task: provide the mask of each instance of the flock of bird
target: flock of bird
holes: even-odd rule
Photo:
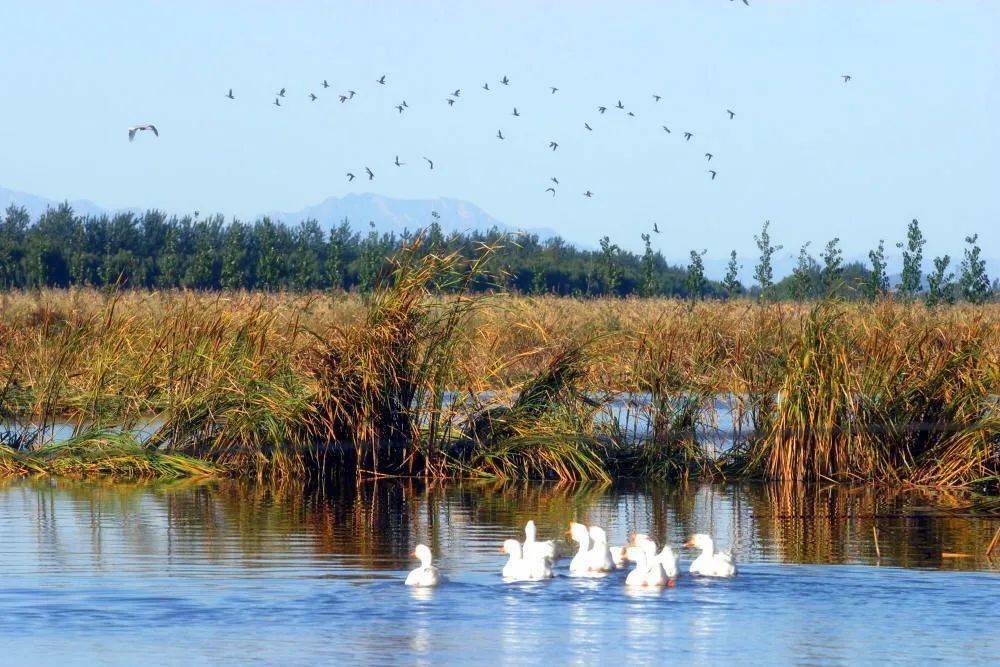
[[[577,549],[568,566],[568,575],[572,577],[602,577],[627,566],[628,561],[635,564],[624,580],[627,587],[657,588],[674,586],[680,571],[680,562],[674,550],[667,544],[659,551],[656,543],[648,535],[640,533],[632,534],[628,544],[621,546],[609,546],[606,530],[598,526],[570,522],[568,534],[577,545]],[[505,582],[536,581],[552,578],[561,554],[556,542],[552,540],[538,541],[535,521],[528,521],[525,527],[525,540],[508,539],[503,542],[501,552],[507,554],[508,560],[500,572]],[[695,534],[684,545],[701,550],[700,554],[690,565],[688,570],[691,575],[710,577],[733,577],[736,573],[735,561],[730,553],[716,551],[713,540],[708,534]],[[407,586],[434,587],[445,580],[433,563],[433,554],[426,545],[418,544],[413,555],[420,560],[420,566],[410,572],[404,581]]]

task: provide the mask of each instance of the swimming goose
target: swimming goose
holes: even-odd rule
[[[659,554],[655,554],[656,544],[648,535],[639,533],[632,536],[632,543],[640,546],[647,543],[651,545],[653,554],[663,568],[664,572],[669,579],[676,579],[679,571],[678,559],[670,546],[665,544]]]
[[[543,541],[537,541],[536,538],[537,533],[535,524],[533,520],[529,520],[525,526],[525,540],[523,544],[523,552],[526,558],[540,557],[546,558],[553,563],[556,559],[556,547],[555,542],[551,540]]]
[[[571,521],[569,533],[571,537],[579,546],[576,554],[570,562],[569,570],[571,575],[581,576],[589,574],[591,570],[592,555],[591,548],[591,538],[588,529],[585,525]]]
[[[705,534],[694,534],[684,545],[701,549],[702,553],[692,562],[689,569],[690,573],[713,577],[730,577],[736,575],[736,569],[731,553],[714,552],[714,543],[711,537]]]
[[[404,584],[408,586],[425,587],[432,587],[438,585],[443,579],[440,575],[438,569],[432,565],[432,554],[430,550],[426,545],[418,544],[412,554],[420,560],[421,566],[411,571],[407,576]]]
[[[635,563],[635,567],[626,577],[626,586],[657,587],[667,585],[669,580],[655,553],[655,544],[649,541],[628,547],[626,551],[627,557]]]
[[[616,569],[615,563],[613,559],[608,545],[606,532],[598,526],[589,526],[589,534],[592,542],[592,546],[590,552],[590,570],[594,572],[609,572]]]
[[[530,581],[546,579],[552,577],[551,567],[547,559],[538,557],[528,558],[523,557],[522,546],[517,540],[509,539],[503,543],[501,551],[509,555],[508,561],[502,569],[502,576],[509,581]]]

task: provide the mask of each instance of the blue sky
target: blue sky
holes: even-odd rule
[[[767,218],[788,253],[808,239],[816,251],[831,236],[840,236],[847,255],[861,255],[880,238],[895,242],[911,218],[920,218],[933,252],[959,253],[964,235],[978,231],[986,255],[1000,255],[1000,199],[995,195],[1000,151],[1000,3],[896,1],[783,2],[710,0],[675,2],[37,2],[5,0],[2,11],[3,39],[0,186],[60,199],[88,198],[109,207],[139,206],[250,217],[265,210],[297,210],[332,195],[369,191],[407,199],[446,196],[472,201],[511,226],[553,228],[571,240],[592,244],[605,233],[632,249],[653,220],[666,232],[655,240],[667,257],[684,257],[691,248],[709,248],[709,257],[755,253],[753,235]],[[141,121],[157,123],[162,136],[127,141],[126,128]],[[366,164],[376,171],[377,181],[346,183],[345,171],[361,172]],[[357,90],[350,104],[338,104],[333,92]],[[556,198],[544,192],[552,175],[562,181]],[[271,104],[280,87],[289,89],[282,109]],[[444,100],[457,87],[463,92],[453,109]],[[422,154],[436,160],[433,173],[420,164]],[[392,108],[404,98],[410,107],[402,116]],[[620,99],[636,118],[611,108]],[[407,167],[391,165],[397,153]],[[374,83],[385,72],[388,86]],[[223,97],[232,86],[236,101]]]

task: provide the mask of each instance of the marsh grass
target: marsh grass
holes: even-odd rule
[[[436,476],[483,475],[501,478],[605,479],[614,476],[732,476],[999,489],[1000,308],[994,305],[927,308],[921,304],[759,304],[740,301],[691,304],[661,299],[568,299],[473,293],[469,285],[489,279],[490,247],[471,262],[418,244],[393,259],[372,295],[131,292],[108,293],[82,289],[5,294],[0,305],[0,418],[4,423],[0,471],[21,470],[25,454],[49,446],[54,422],[69,423],[75,436],[147,429],[150,451],[205,459],[236,475],[299,477],[325,467],[325,452],[350,450],[349,463],[366,472]],[[729,443],[708,442],[721,398],[733,405],[735,428]]]
[[[221,469],[205,461],[174,453],[160,452],[142,444],[131,434],[102,431],[95,431],[71,437],[63,441],[46,445],[38,449],[22,453],[10,452],[14,465],[21,467],[22,472],[80,477],[93,476],[111,476],[130,479],[170,479],[220,475]],[[4,452],[0,449],[0,466],[3,466]]]

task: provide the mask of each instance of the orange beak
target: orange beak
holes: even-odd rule
[[[691,541],[689,538],[683,545],[685,547],[691,547],[695,546],[692,539]]]

